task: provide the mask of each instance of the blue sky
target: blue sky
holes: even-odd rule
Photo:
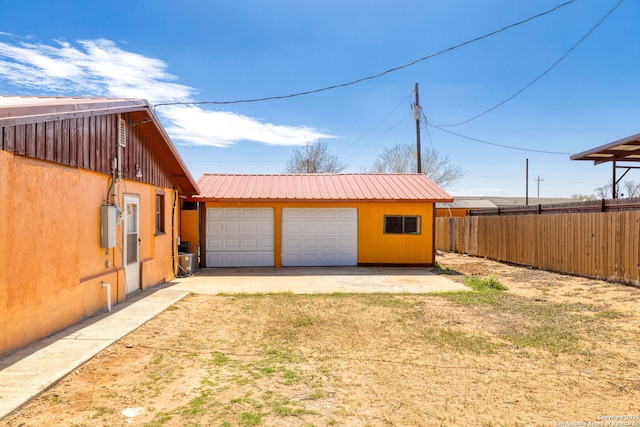
[[[259,1],[185,0],[181,2],[158,0],[115,1],[23,0],[0,3],[0,93],[7,95],[79,95],[147,98],[151,104],[187,101],[229,101],[287,95],[345,83],[392,69],[499,29],[562,4],[565,0],[516,1],[510,0],[410,0],[399,2],[372,0],[283,0]],[[281,173],[295,146],[322,139],[347,165],[345,172],[365,172],[384,149],[399,143],[415,143],[415,124],[411,107],[415,82],[420,84],[420,103],[430,125],[457,124],[507,99],[548,69],[618,4],[618,0],[576,0],[550,14],[388,74],[350,86],[299,97],[253,103],[159,106],[156,111],[195,178],[204,173]],[[567,197],[576,193],[588,193],[610,181],[611,166],[571,161],[568,156],[640,132],[640,1],[626,0],[564,59],[529,88],[505,104],[468,123],[443,129],[482,141],[521,148],[511,149],[474,141],[428,125],[422,132],[422,144],[440,151],[465,170],[465,178],[449,190],[454,195],[525,196],[525,159],[529,159],[530,197],[536,195],[539,176],[541,197]],[[638,171],[632,171],[627,178],[639,181]],[[538,153],[526,149],[566,154]]]

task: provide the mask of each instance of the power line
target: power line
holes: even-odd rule
[[[429,140],[432,150],[434,150],[432,139],[429,130],[429,125],[428,120],[425,114],[424,113],[422,108],[421,107],[420,112],[421,114],[424,119],[424,125],[421,127],[424,128],[426,130]]]
[[[222,160],[185,160],[186,163],[197,163],[220,164],[232,164],[239,163],[243,164],[250,163],[259,163],[263,164],[272,163],[272,164],[283,163],[282,161],[261,161],[253,160],[255,161],[247,160],[230,160],[226,161]]]
[[[574,153],[559,152],[540,150],[530,149],[512,146],[490,142],[475,138],[467,136],[448,130],[436,125],[430,124],[428,125],[442,131],[462,138],[489,145],[515,150],[547,154],[562,155],[570,155]]]
[[[345,83],[325,87],[286,95],[259,98],[225,101],[204,101],[159,103],[154,105],[154,111],[158,106],[181,105],[203,105],[207,104],[220,105],[225,105],[243,103],[250,103],[292,98],[321,92],[349,86],[378,78],[391,73],[414,65],[424,61],[484,39],[521,25],[551,13],[574,2],[576,0],[569,0],[546,11],[480,36],[415,60],[409,63],[392,68],[385,71]]]
[[[370,133],[384,121],[392,114],[402,105],[405,103],[408,98],[414,93],[413,89],[407,96],[403,98],[403,100],[398,103],[394,108],[379,121],[361,136],[355,140],[350,144],[342,149],[338,154],[342,154],[343,153],[354,145],[361,140]]]
[[[354,153],[350,156],[343,160],[345,160],[346,161],[354,157],[354,156],[370,146],[374,143],[381,139],[381,138],[387,134],[405,120],[410,116],[414,115],[412,114],[414,113],[410,112],[402,118],[386,131],[380,135],[375,139],[368,144],[363,147],[359,150]]]
[[[600,19],[598,23],[591,28],[585,35],[580,38],[577,42],[549,67],[527,84],[512,95],[499,103],[470,118],[460,122],[451,124],[443,124],[438,126],[449,127],[458,126],[467,123],[480,117],[496,109],[510,101],[525,91],[553,69],[569,55],[574,50],[597,28],[619,7],[624,0],[619,0],[619,2]]]

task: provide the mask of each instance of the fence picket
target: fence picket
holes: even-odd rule
[[[456,252],[561,272],[631,284],[640,285],[640,210],[617,211],[604,212],[578,212],[537,215],[487,215],[462,217],[436,218],[436,241],[437,249]]]

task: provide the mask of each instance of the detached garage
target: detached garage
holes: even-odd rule
[[[200,267],[305,266],[407,265],[432,266],[435,260],[434,223],[436,202],[451,202],[453,198],[423,174],[319,174],[297,175],[249,175],[205,174],[197,181],[202,193],[191,200],[198,203],[200,223]]]

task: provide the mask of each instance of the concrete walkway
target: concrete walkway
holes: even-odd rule
[[[148,292],[143,292],[129,302],[116,306],[111,313],[102,313],[0,360],[0,420],[55,384],[67,375],[110,345],[120,339],[162,312],[168,307],[186,296],[190,293],[184,290],[178,291],[168,287]]]
[[[58,382],[67,375],[110,345],[133,331],[192,292],[201,294],[294,292],[299,293],[332,293],[336,292],[355,293],[424,293],[446,291],[470,290],[466,286],[456,283],[446,276],[436,275],[426,268],[397,268],[341,267],[337,268],[281,268],[208,269],[199,271],[195,276],[177,279],[172,282],[138,294],[125,303],[117,305],[111,313],[102,313],[0,360],[0,419],[5,417]]]
[[[200,270],[196,276],[175,280],[174,289],[185,290],[201,294],[238,293],[260,293],[291,292],[299,294],[326,293],[425,293],[464,290],[470,289],[452,280],[448,276],[434,274],[430,268],[370,267],[289,267],[285,268],[259,267],[257,268],[216,268]]]

